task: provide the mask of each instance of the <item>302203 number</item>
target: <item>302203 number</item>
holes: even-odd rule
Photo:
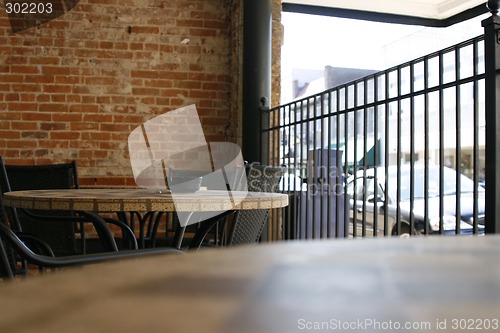
[[[5,2],[6,14],[49,14],[53,12],[53,8],[52,3],[33,3],[29,2],[15,3]]]
[[[500,321],[497,319],[452,319],[452,329],[455,330],[498,330],[500,327]]]

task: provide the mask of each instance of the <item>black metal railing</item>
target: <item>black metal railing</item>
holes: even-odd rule
[[[480,36],[459,44],[360,79],[272,109],[263,113],[269,126],[264,127],[262,134],[269,143],[269,165],[286,165],[289,174],[283,179],[282,190],[290,194],[290,204],[284,215],[282,232],[285,239],[290,239],[428,234],[480,234],[484,232],[485,196],[484,182],[485,174],[485,68],[484,37]]]

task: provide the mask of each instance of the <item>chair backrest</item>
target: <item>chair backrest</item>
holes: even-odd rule
[[[232,223],[228,241],[228,245],[240,245],[258,242],[269,216],[269,209],[263,209],[261,210],[243,210],[238,212],[235,219]],[[248,191],[259,192],[269,192],[274,193],[279,191],[279,183],[285,171],[286,168],[261,165],[255,163],[247,164],[247,183]]]
[[[77,173],[75,160],[69,163],[42,165],[6,165],[0,156],[0,185],[2,194],[8,191],[27,190],[50,189],[65,189],[78,188]],[[5,207],[5,212],[8,219],[13,230],[26,232],[48,243],[56,254],[61,255],[74,254],[77,250],[77,243],[75,239],[75,224],[57,221],[41,222],[35,219],[23,209],[17,209],[10,207]],[[47,216],[70,216],[71,212],[53,211],[31,211],[37,214],[41,214]]]

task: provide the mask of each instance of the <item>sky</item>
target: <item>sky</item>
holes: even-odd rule
[[[460,24],[455,25],[445,29],[382,23],[322,16],[282,12],[282,23],[284,27],[284,42],[282,46],[282,102],[287,102],[291,97],[292,73],[293,69],[306,69],[323,70],[325,66],[383,70],[458,43],[477,36],[484,32],[480,21],[489,15],[482,16]]]
[[[325,65],[333,65],[337,67],[350,67],[370,69],[382,69],[384,64],[383,53],[383,45],[423,29],[423,27],[417,26],[391,25],[365,21],[283,12],[282,21],[285,31],[285,40],[281,51],[285,55],[294,55],[285,58],[293,68],[323,69]]]

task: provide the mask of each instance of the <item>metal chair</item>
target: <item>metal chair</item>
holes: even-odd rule
[[[237,211],[231,216],[226,216],[218,220],[215,218],[210,223],[203,226],[205,230],[198,235],[205,235],[210,229],[219,227],[218,234],[220,235],[216,241],[216,245],[223,246],[231,246],[256,243],[260,238],[269,217],[269,209],[263,209],[259,210],[241,210]],[[286,168],[261,165],[257,163],[246,164],[246,182],[248,191],[277,193],[279,189],[279,183],[285,171]],[[189,250],[196,250],[203,246],[207,246],[207,242],[196,234],[189,246]],[[209,243],[208,246],[214,245]]]
[[[7,249],[13,250],[15,254],[28,263],[39,266],[44,270],[46,268],[59,268],[73,266],[77,266],[123,259],[170,253],[169,254],[183,253],[182,251],[172,248],[152,248],[136,250],[129,250],[114,252],[103,252],[99,253],[78,255],[57,257],[51,256],[45,253],[41,254],[36,253],[29,248],[22,239],[15,234],[6,224],[0,222],[0,277],[5,280],[12,280],[14,276],[13,270],[7,254]]]
[[[57,256],[49,245],[41,239],[24,231],[15,231],[10,228],[9,224],[18,226],[22,225],[17,209],[2,205],[2,194],[11,190],[6,171],[6,167],[0,155],[0,279],[11,280],[17,275],[25,275],[28,271],[28,264],[37,265],[42,273],[47,268],[58,268],[72,266],[77,266],[114,260],[166,253],[183,253],[175,248],[157,248],[137,250],[137,243],[129,250],[118,251],[116,244],[103,247],[109,252],[104,252],[89,254],[78,254]],[[84,217],[74,216],[44,216],[27,212],[31,219],[38,218],[45,220],[54,219],[64,224],[78,224],[86,222],[90,222],[99,229],[107,228],[106,223],[112,223],[124,227],[121,223],[113,221],[105,221],[97,216],[93,220],[92,213],[86,212]],[[53,221],[38,221],[40,225],[50,226]],[[72,227],[66,230],[74,230]],[[9,215],[10,221],[6,220]]]
[[[0,277],[12,279],[16,275],[25,275],[28,271],[28,262],[17,255],[13,248],[8,243],[4,245],[5,238],[2,232],[0,230]],[[36,253],[43,254],[49,256],[54,256],[52,249],[44,242],[33,236],[23,232],[12,232],[15,238],[17,237],[22,243]],[[0,195],[0,224],[7,226],[8,224],[5,215],[4,207],[1,204],[1,193]]]
[[[120,226],[127,249],[137,249],[137,242],[131,229],[123,222],[109,218],[103,218],[91,212],[49,211],[18,209],[11,207],[5,207],[5,212],[13,231],[26,233],[46,242],[57,256],[61,256],[88,253],[87,246],[88,242],[86,238],[84,223],[91,223],[99,236],[100,246],[93,252],[114,251],[118,249],[109,229],[108,224]],[[75,161],[68,163],[44,165],[6,165],[0,155],[0,185],[1,193],[17,190],[58,189],[78,188],[78,182],[76,165]]]
[[[269,216],[269,209],[263,209],[261,210],[246,210],[238,211],[231,224],[227,245],[229,246],[249,244],[258,242],[263,231]],[[285,172],[285,168],[261,165],[256,163],[252,163],[247,166],[247,181],[248,191],[259,192],[267,192],[274,193],[279,191],[279,183],[282,177]]]

